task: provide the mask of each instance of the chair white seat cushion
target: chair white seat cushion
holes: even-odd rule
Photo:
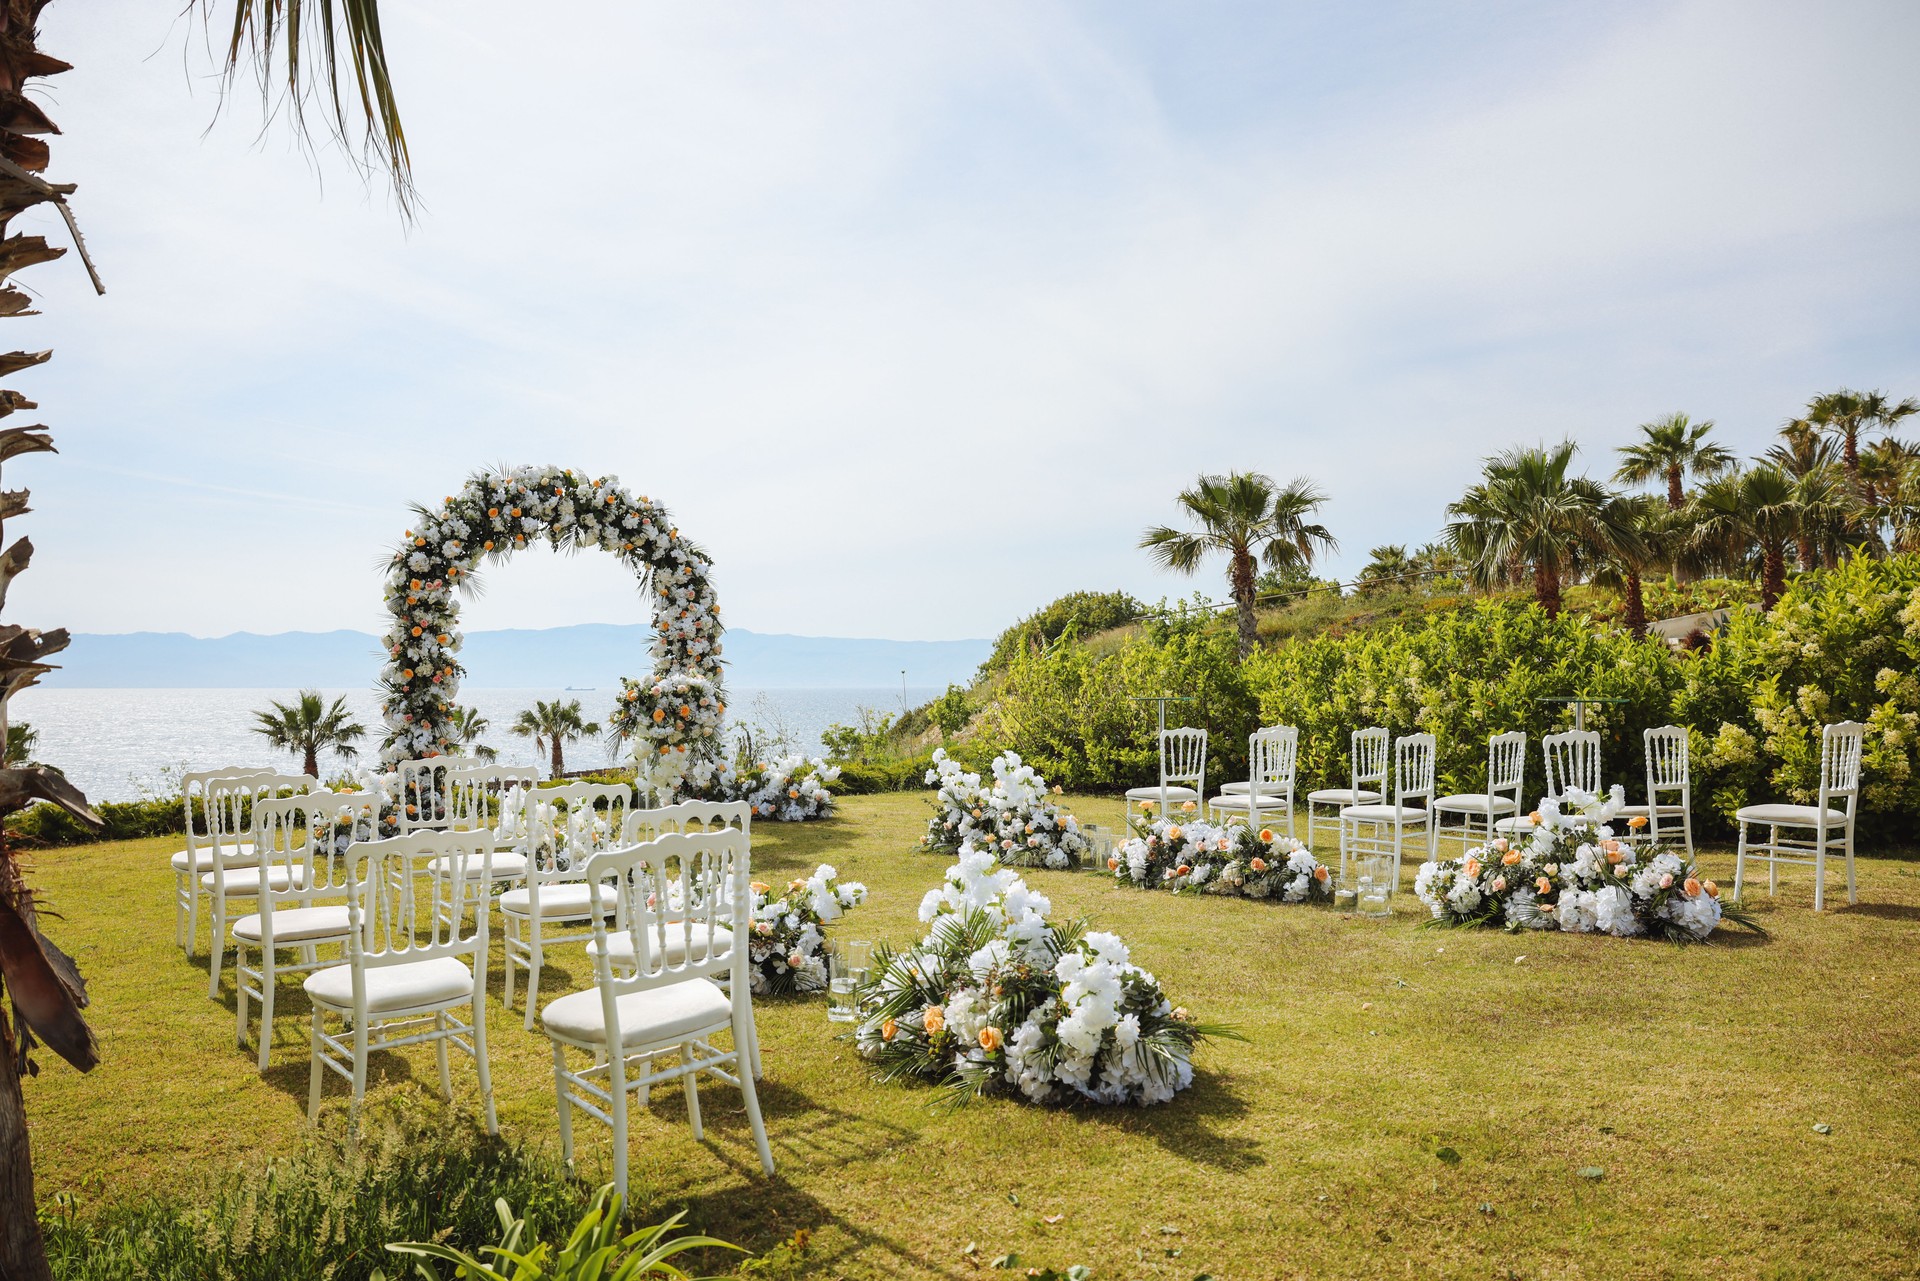
[[[176,872],[188,872],[191,857],[191,871],[203,873],[210,872],[213,866],[213,851],[209,848],[192,851],[183,849],[172,855],[171,864]],[[258,866],[258,860],[251,843],[239,846],[223,845],[221,850],[226,868],[252,868]]]
[[[303,887],[306,883],[306,868],[302,865],[276,865],[268,868],[268,884],[271,891],[278,892],[293,888]],[[253,867],[240,870],[240,876],[227,876],[224,891],[227,897],[257,897],[259,892],[258,864]],[[209,892],[217,889],[214,872],[206,872],[200,882]]]
[[[1503,814],[1515,811],[1518,805],[1510,798],[1485,794],[1453,794],[1439,798],[1433,804],[1433,809],[1482,814],[1494,813]]]
[[[731,1022],[730,999],[713,983],[705,979],[692,979],[621,994],[616,1001],[623,1046],[675,1043]],[[556,999],[542,1010],[543,1025],[550,1034],[575,1043],[604,1044],[607,1040],[601,992],[596,987]]]
[[[613,912],[618,895],[612,886],[601,884],[591,887],[581,882],[546,884],[540,891],[540,914],[542,918],[567,917],[587,917],[590,913],[589,889],[597,890],[602,912]],[[502,894],[499,901],[503,912],[525,917],[531,915],[531,891],[525,887]]]
[[[492,854],[490,863],[493,880],[506,880],[521,879],[526,875],[527,861],[524,855],[507,851],[497,851]],[[453,873],[456,856],[449,855],[431,860],[428,866],[431,874],[437,878],[450,879]],[[482,865],[478,857],[468,856],[468,879],[479,879]]]
[[[1236,782],[1222,783],[1220,795],[1248,795],[1252,789],[1250,782]],[[1284,784],[1271,783],[1262,785],[1261,789],[1262,795],[1285,796],[1289,790]]]
[[[1821,812],[1820,807],[1788,804],[1765,804],[1738,808],[1735,817],[1738,822],[1813,827],[1819,825]],[[1843,811],[1829,809],[1825,812],[1827,826],[1844,826],[1847,816]]]
[[[669,923],[666,927],[664,959],[657,963],[672,967],[685,964],[691,942],[692,960],[696,962],[707,959],[710,947],[718,949],[712,955],[723,956],[731,950],[734,936],[725,926],[696,924],[689,933],[684,923]],[[632,936],[628,931],[622,930],[608,935],[608,953],[611,960],[629,966],[634,963]],[[642,935],[642,953],[650,966],[654,964],[653,954],[660,941],[651,930]],[[597,942],[589,940],[585,946],[589,956],[597,955]]]
[[[1341,806],[1375,803],[1384,800],[1381,793],[1363,789],[1357,791],[1352,789],[1323,789],[1310,792],[1307,797],[1309,804],[1342,805]]]
[[[1495,825],[1496,830],[1503,833],[1532,832],[1536,826],[1529,816],[1522,815],[1499,819]]]
[[[1199,793],[1190,787],[1169,785],[1164,790],[1164,796],[1168,801],[1176,803],[1199,800]],[[1151,800],[1157,802],[1162,798],[1163,790],[1156,786],[1130,788],[1126,793],[1126,799],[1130,802],[1136,803],[1142,800]]]
[[[385,1014],[445,1003],[461,998],[471,999],[474,981],[472,971],[458,957],[444,956],[422,961],[367,967],[364,971],[369,1014]],[[336,965],[313,973],[303,984],[311,1000],[338,1009],[351,1009],[353,1002],[351,965]]]
[[[324,939],[344,939],[350,928],[348,909],[343,905],[307,908],[285,908],[272,913],[276,945],[287,945]],[[232,925],[232,933],[236,938],[249,942],[259,942],[263,934],[263,914],[256,913],[241,918]]]
[[[1623,806],[1618,813],[1623,817],[1648,816],[1653,812],[1645,805]],[[1658,815],[1679,817],[1685,815],[1687,807],[1680,805],[1660,805],[1657,809]]]
[[[1238,794],[1222,793],[1209,800],[1209,806],[1216,809],[1238,812],[1249,812],[1257,801],[1250,793],[1243,792]],[[1257,800],[1261,812],[1284,813],[1288,807],[1285,794],[1262,793]]]
[[[1341,811],[1341,818],[1373,823],[1398,821],[1402,824],[1424,822],[1429,812],[1423,808],[1405,806],[1396,811],[1394,806],[1386,804],[1365,804],[1345,807]]]

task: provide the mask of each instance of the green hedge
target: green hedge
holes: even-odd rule
[[[180,798],[176,796],[125,802],[100,802],[92,807],[107,822],[104,832],[97,833],[57,806],[42,802],[8,816],[5,824],[9,837],[28,845],[65,846],[104,840],[123,840],[184,833],[184,809]]]
[[[914,756],[885,761],[861,763],[853,762],[839,764],[840,777],[829,789],[837,795],[860,795],[925,789],[924,775],[932,768],[932,757],[929,751]]]

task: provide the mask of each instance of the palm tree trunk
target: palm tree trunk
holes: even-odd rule
[[[1560,578],[1557,569],[1543,562],[1536,562],[1534,566],[1534,583],[1537,602],[1551,619],[1561,613],[1562,601]]]
[[[7,1209],[0,1217],[0,1279],[7,1281],[52,1281],[38,1225],[24,1097],[17,1072],[17,1052],[12,1025],[4,1007],[0,1005],[0,1205]]]
[[[551,762],[552,778],[559,781],[564,775],[564,766],[563,745],[561,736],[556,733],[551,736]]]
[[[1762,610],[1771,612],[1784,592],[1784,546],[1780,541],[1773,541],[1765,546],[1763,553]]]
[[[1230,568],[1230,589],[1236,603],[1238,628],[1237,659],[1243,662],[1253,651],[1257,642],[1257,616],[1255,607],[1256,587],[1255,565],[1252,556],[1245,551],[1239,550],[1234,553]]]
[[[1678,464],[1668,465],[1666,475],[1670,510],[1679,510],[1685,503],[1682,468]]]
[[[1637,568],[1628,567],[1625,576],[1625,593],[1626,597],[1625,620],[1632,635],[1637,639],[1645,639],[1647,632],[1647,621],[1641,579]]]
[[[303,771],[307,776],[319,779],[319,769],[316,745],[310,743],[304,748]]]
[[[1843,435],[1843,464],[1850,480],[1855,486],[1859,485],[1860,462],[1857,444],[1857,431],[1849,427]]]
[[[1801,570],[1810,570],[1818,567],[1817,551],[1814,539],[1810,533],[1803,532],[1796,535],[1796,558]]]

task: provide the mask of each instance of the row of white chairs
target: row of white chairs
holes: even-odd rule
[[[1423,838],[1426,857],[1434,857],[1443,839],[1458,839],[1464,847],[1533,828],[1523,800],[1528,734],[1515,730],[1489,739],[1486,790],[1435,796],[1433,735],[1417,734],[1394,739],[1384,727],[1369,727],[1351,735],[1349,787],[1316,789],[1306,795],[1307,843],[1311,846],[1322,809],[1338,824],[1343,872],[1352,856],[1388,852],[1400,863],[1410,834]],[[1748,859],[1767,862],[1770,894],[1776,892],[1779,864],[1806,864],[1816,869],[1815,910],[1824,910],[1825,856],[1834,851],[1844,859],[1850,903],[1856,901],[1853,838],[1864,730],[1857,722],[1844,722],[1823,728],[1821,773],[1816,805],[1762,804],[1738,809],[1735,898],[1742,892]],[[1692,858],[1694,843],[1688,730],[1669,724],[1643,731],[1646,804],[1623,807],[1621,822],[1643,817],[1645,825],[1625,828],[1624,839],[1649,842],[1680,839]],[[1258,826],[1272,816],[1293,836],[1298,728],[1281,724],[1256,730],[1248,740],[1248,782],[1230,782],[1206,802],[1209,816],[1219,822],[1240,818]],[[1179,727],[1159,736],[1160,783],[1128,790],[1128,803],[1196,807],[1205,793],[1206,730]],[[1541,738],[1547,797],[1559,800],[1575,790],[1599,797],[1605,789],[1599,732],[1575,729]],[[1766,827],[1764,841],[1749,830]]]
[[[204,851],[215,923],[212,995],[217,996],[221,925],[237,900],[255,909],[229,926],[235,950],[237,1041],[246,1045],[250,999],[260,1007],[259,1067],[267,1070],[277,980],[303,972],[313,1012],[310,1113],[317,1116],[324,1070],[349,1078],[357,1110],[371,1051],[434,1043],[444,1092],[450,1094],[449,1045],[476,1061],[490,1131],[496,1127],[486,1058],[484,1003],[492,908],[498,905],[505,925],[505,1003],[511,1008],[514,970],[527,971],[525,1026],[531,1030],[545,951],[564,942],[585,943],[597,986],[547,1003],[541,1021],[553,1044],[563,1143],[571,1160],[571,1113],[576,1106],[625,1132],[626,1098],[662,1082],[681,1079],[697,1139],[701,1134],[695,1078],[702,1071],[742,1087],[763,1165],[771,1174],[771,1156],[751,1086],[761,1063],[741,948],[732,945],[751,921],[749,806],[696,804],[630,811],[628,789],[583,783],[536,791],[529,779],[481,775],[494,798],[484,805],[454,799],[479,770],[439,766],[427,787],[402,789],[416,803],[401,835],[378,839],[381,810],[396,800],[375,789],[330,793],[304,777],[234,770],[193,778],[211,817],[205,851],[189,846],[188,867]],[[576,1070],[567,1063],[566,1046],[592,1053],[594,1064]],[[717,1051],[709,1038],[722,1027],[733,1030],[732,1048]],[[625,1187],[625,1144],[616,1142],[616,1176]],[[655,1071],[655,1058],[677,1051],[677,1065]],[[666,836],[696,840],[696,848],[658,844]],[[322,947],[339,948],[337,959],[320,959]]]

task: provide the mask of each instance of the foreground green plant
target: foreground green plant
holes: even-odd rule
[[[486,1281],[638,1281],[643,1278],[686,1278],[690,1275],[670,1261],[685,1252],[706,1247],[737,1250],[738,1246],[703,1235],[676,1235],[684,1211],[659,1224],[620,1236],[619,1225],[622,1202],[609,1184],[600,1189],[564,1245],[556,1249],[545,1242],[527,1246],[528,1222],[515,1216],[504,1197],[494,1203],[503,1229],[500,1242],[481,1250],[509,1271],[490,1266],[467,1252],[433,1242],[401,1242],[388,1245],[390,1251],[456,1264],[458,1278],[482,1278]],[[442,1274],[425,1262],[415,1264],[416,1275],[429,1281],[439,1281]],[[387,1274],[376,1269],[375,1281],[387,1281]]]

